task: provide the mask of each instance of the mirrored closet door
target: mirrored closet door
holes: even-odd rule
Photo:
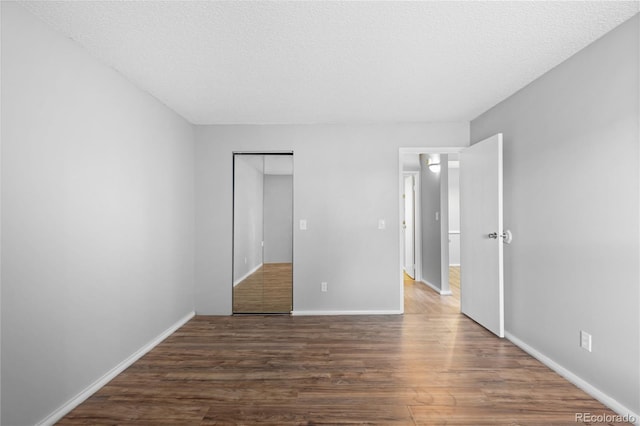
[[[233,312],[238,314],[253,313],[290,313],[292,309],[293,211],[293,154],[254,154],[234,153],[234,222],[233,237]]]

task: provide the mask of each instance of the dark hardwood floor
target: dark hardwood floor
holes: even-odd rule
[[[350,424],[413,425],[575,425],[575,413],[614,414],[605,407],[506,340],[497,338],[458,312],[457,287],[453,296],[442,296],[421,284],[405,280],[406,314],[394,316],[352,316],[306,317],[274,316],[196,317],[61,420],[59,424],[231,425],[236,424],[291,425]]]

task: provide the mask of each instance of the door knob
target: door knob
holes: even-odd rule
[[[497,239],[498,237],[502,238],[504,243],[509,244],[512,242],[513,238],[512,234],[510,230],[505,231],[499,235],[495,232],[487,234],[490,239]]]

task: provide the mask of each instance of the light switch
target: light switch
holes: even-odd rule
[[[386,224],[384,219],[379,219],[378,222],[378,229],[382,230],[386,228]]]
[[[580,345],[581,347],[589,352],[592,352],[592,335],[584,331],[580,331]]]
[[[300,230],[307,230],[307,220],[302,219],[299,224]]]

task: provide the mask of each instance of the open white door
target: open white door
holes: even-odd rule
[[[414,175],[408,175],[404,177],[404,219],[403,223],[404,235],[404,270],[412,279],[416,279],[415,270],[415,192]]]
[[[461,285],[461,312],[500,337],[504,337],[503,254],[503,207],[502,134],[497,134],[462,151],[460,165]]]

